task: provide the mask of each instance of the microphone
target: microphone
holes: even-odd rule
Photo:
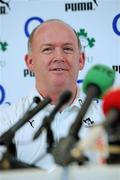
[[[31,111],[31,108],[34,103],[39,104],[41,101],[40,97],[36,96],[34,98],[33,96],[33,101],[32,102],[29,106],[26,112],[27,113],[30,109]]]
[[[36,102],[34,103],[39,104],[41,101],[40,97],[36,96],[33,98],[33,102]]]
[[[73,136],[77,138],[78,138],[78,134],[79,130],[80,129],[82,125],[82,121],[91,103],[94,98],[101,98],[102,96],[105,92],[108,89],[112,86],[115,79],[115,72],[110,68],[105,65],[99,64],[95,65],[94,65],[88,72],[85,77],[83,84],[83,90],[86,95],[87,95],[83,103],[75,121],[72,125],[69,132],[69,136]]]
[[[87,73],[83,83],[83,91],[87,94],[86,98],[83,103],[74,123],[71,126],[68,135],[68,137],[64,138],[62,138],[56,147],[56,148],[53,149],[53,153],[52,151],[56,164],[57,163],[64,166],[69,164],[69,163],[73,161],[73,159],[71,156],[70,151],[79,138],[78,133],[82,125],[82,121],[91,103],[94,98],[101,98],[103,93],[112,86],[113,83],[115,78],[115,72],[110,68],[104,65],[98,64],[96,65],[94,65]],[[86,157],[84,155],[80,163],[83,163],[85,160],[86,162]]]
[[[32,165],[28,165],[28,164],[17,160],[16,157],[16,147],[12,140],[14,136],[16,131],[27,122],[37,113],[42,109],[49,103],[51,102],[51,101],[50,97],[47,97],[42,101],[41,102],[39,97],[35,97],[34,96],[33,101],[28,108],[28,109],[20,120],[4,133],[0,136],[0,144],[2,145],[6,145],[7,149],[7,150],[3,155],[2,160],[0,162],[0,169],[4,169],[23,168],[28,168],[30,167],[37,168],[36,166]],[[33,103],[34,102],[38,103],[38,105],[31,110],[31,107]]]
[[[119,126],[120,124],[119,120],[120,116],[120,89],[113,89],[110,91],[106,92],[106,94],[104,94],[103,99],[103,103],[102,105],[103,111],[106,117],[106,122],[105,120],[103,125],[107,130],[107,126],[108,127],[114,123],[118,123]]]
[[[2,144],[4,142],[6,144],[11,141],[12,137],[13,138],[16,131],[27,122],[28,122],[29,118],[30,119],[41,110],[47,105],[51,102],[51,98],[50,97],[46,97],[45,99],[44,97],[44,100],[38,103],[38,105],[31,110],[28,110],[20,120],[16,123],[9,129],[4,133],[0,136],[0,143]],[[37,102],[39,101],[38,98],[33,99]]]
[[[66,91],[64,92],[63,92],[59,98],[59,100],[57,104],[49,116],[47,116],[43,119],[43,123],[42,124],[38,130],[35,134],[33,138],[33,140],[34,140],[39,137],[39,136],[45,128],[46,130],[49,129],[50,126],[52,122],[53,121],[56,114],[62,106],[69,102],[69,101],[72,96],[72,92],[70,91]]]
[[[24,113],[28,113],[34,103],[39,104],[41,100],[40,97],[36,96],[33,98],[33,100],[31,104],[30,104],[26,112]],[[3,141],[2,143],[0,139],[0,145],[5,145],[5,143]],[[28,120],[30,124],[31,124],[30,120]],[[0,136],[0,138],[1,138],[1,137]]]
[[[120,163],[120,120],[120,89],[114,89],[113,91],[107,92],[105,96],[102,98],[104,99],[103,104],[103,111],[106,117],[106,120],[103,125],[106,131],[107,131],[108,139],[108,148],[113,151],[111,151],[110,150],[109,155],[106,161],[109,164],[116,164]]]

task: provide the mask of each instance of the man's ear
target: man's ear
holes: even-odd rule
[[[25,62],[27,66],[30,71],[33,71],[33,63],[32,56],[28,54],[26,54],[25,57]]]
[[[85,53],[83,52],[80,53],[79,63],[80,65],[79,64],[79,69],[82,70],[85,64]]]

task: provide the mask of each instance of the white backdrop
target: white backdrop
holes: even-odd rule
[[[84,79],[84,75],[91,66],[97,63],[105,64],[112,68],[114,68],[116,72],[116,77],[115,86],[120,86],[120,0],[58,0],[4,0],[4,4],[2,3],[0,1],[0,105],[6,104],[10,104],[18,100],[21,96],[25,96],[34,83],[34,79],[33,74],[26,70],[26,66],[24,60],[24,56],[27,51],[27,39],[26,32],[30,33],[34,27],[40,23],[40,18],[44,21],[51,18],[59,18],[65,21],[75,28],[76,32],[81,32],[80,38],[84,47],[85,45],[86,58],[86,62],[84,70],[79,74],[78,81]],[[88,42],[88,38],[92,41],[93,38],[94,40],[92,48]],[[8,2],[10,4],[5,4]],[[25,24],[28,22],[28,25]]]

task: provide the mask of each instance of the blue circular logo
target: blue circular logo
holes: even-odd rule
[[[5,91],[2,85],[0,85],[0,104],[2,104],[5,99]]]
[[[83,79],[78,79],[77,82],[78,84],[83,83]]]
[[[119,19],[120,21],[120,14],[118,14],[118,16],[117,14],[113,20],[113,23],[112,24],[114,32],[119,36],[120,36],[120,30],[118,30],[118,26],[117,25]]]
[[[24,29],[26,35],[28,38],[30,34],[28,29],[30,29],[28,27],[31,22],[34,21],[38,21],[39,23],[43,23],[44,22],[43,19],[42,19],[39,17],[32,17],[28,19],[25,24]]]

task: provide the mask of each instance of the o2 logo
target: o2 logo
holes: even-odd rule
[[[42,18],[38,17],[33,17],[29,18],[26,22],[24,27],[24,31],[27,37],[29,37],[30,33],[29,32],[29,27],[31,23],[31,22],[36,21],[40,22],[38,23],[43,23],[44,21]]]
[[[5,98],[5,90],[3,86],[1,84],[0,87],[0,105],[4,102]]]
[[[4,88],[0,83],[0,105],[4,104],[3,103],[9,106],[11,105],[11,102],[7,101],[5,101],[6,97],[6,93]]]
[[[83,83],[83,79],[78,79],[77,82],[78,84]]]
[[[120,36],[120,29],[117,29],[120,28],[120,14],[118,14],[114,17],[113,21],[112,26],[115,33],[119,36]],[[119,28],[118,26],[118,20],[119,21]]]

